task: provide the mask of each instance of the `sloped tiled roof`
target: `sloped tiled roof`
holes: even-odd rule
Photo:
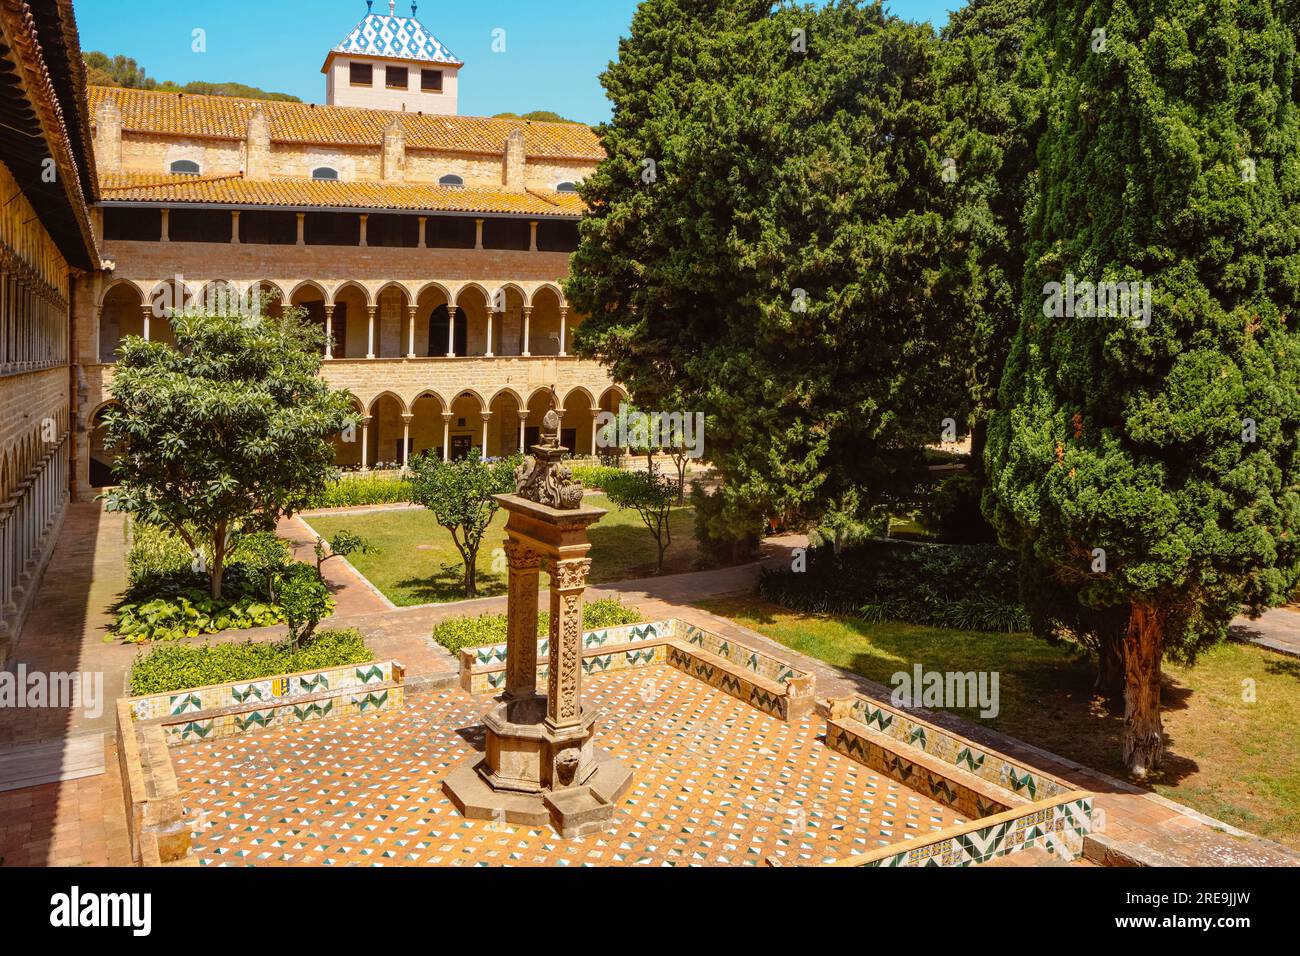
[[[501,155],[507,138],[516,128],[524,134],[526,156],[532,159],[567,159],[597,162],[605,157],[598,138],[590,128],[582,124],[548,123],[517,119],[438,115],[205,95],[169,93],[93,86],[88,88],[92,116],[105,100],[113,98],[121,112],[124,131],[169,136],[199,137],[244,140],[249,120],[259,108],[267,117],[273,142],[379,147],[385,129],[396,117],[404,129],[406,149]]]
[[[351,182],[298,179],[246,180],[242,175],[216,176],[173,176],[162,174],[105,174],[99,182],[103,202],[155,202],[280,207],[301,209],[320,208],[413,212],[450,212],[511,214],[541,218],[581,216],[585,209],[578,195],[545,190],[511,191],[500,189],[442,187],[432,183],[394,182]]]
[[[413,16],[407,17],[369,13],[331,52],[343,54],[384,57],[425,62],[464,65]]]

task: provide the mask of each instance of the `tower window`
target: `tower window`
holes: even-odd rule
[[[462,177],[452,174],[442,176],[439,180],[439,185],[445,187],[460,188],[464,186],[464,181]]]
[[[355,63],[350,63],[350,82],[352,86],[358,86],[371,87],[373,84],[373,70],[371,64]]]
[[[439,70],[425,69],[421,71],[421,90],[427,92],[442,92],[443,88],[443,71]]]
[[[312,179],[326,181],[337,181],[339,177],[338,171],[330,167],[319,167],[312,170]]]
[[[190,160],[179,160],[171,163],[169,167],[170,173],[176,175],[199,175],[201,170],[198,163]]]
[[[559,183],[556,187],[556,191],[562,193],[578,193],[577,185],[573,182],[567,181]]]
[[[387,88],[404,90],[408,89],[409,79],[407,67],[400,67],[388,66],[385,70],[385,83]]]

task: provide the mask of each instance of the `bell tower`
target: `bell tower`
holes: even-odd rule
[[[368,0],[366,15],[341,42],[329,51],[322,69],[326,77],[326,103],[332,105],[448,115],[457,115],[458,71],[464,64],[420,23],[416,16],[418,5],[412,1],[410,16],[397,16],[395,0],[389,0],[387,15],[373,12],[373,0]]]

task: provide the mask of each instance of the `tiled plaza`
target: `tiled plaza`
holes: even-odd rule
[[[551,832],[461,818],[439,786],[448,771],[473,756],[482,739],[479,716],[492,702],[453,688],[409,696],[405,709],[389,714],[329,720],[177,748],[171,752],[177,777],[195,824],[194,854],[203,865],[761,865],[769,858],[784,865],[819,864],[963,822],[952,811],[822,745],[822,719],[813,714],[789,726],[670,667],[658,666],[592,677],[583,686],[587,704],[603,710],[596,741],[634,769],[634,783],[609,830],[580,840],[561,841]]]

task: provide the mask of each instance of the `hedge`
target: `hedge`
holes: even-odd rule
[[[312,497],[306,505],[308,509],[324,509],[383,504],[406,503],[410,502],[410,485],[404,478],[372,475],[357,477],[345,477],[329,484],[321,493]]]
[[[890,620],[976,631],[1012,632],[1029,630],[1029,618],[1020,601],[1017,568],[1014,556],[995,545],[921,545],[880,539],[844,549],[838,559],[829,547],[808,550],[805,571],[764,569],[757,588],[761,597],[796,611],[853,615],[870,622]]]
[[[358,630],[321,631],[297,651],[286,641],[267,643],[252,642],[192,645],[171,644],[158,647],[135,661],[130,672],[129,684],[132,697],[280,675],[369,662],[374,659]]]
[[[450,619],[435,625],[432,635],[435,641],[445,647],[454,655],[464,648],[503,643],[507,640],[507,616],[503,614],[488,614],[475,617],[463,617]],[[625,607],[618,599],[607,598],[589,602],[584,605],[584,630],[592,630],[639,622],[644,619],[636,609]],[[541,612],[538,616],[537,634],[544,637],[549,631],[549,612]]]

